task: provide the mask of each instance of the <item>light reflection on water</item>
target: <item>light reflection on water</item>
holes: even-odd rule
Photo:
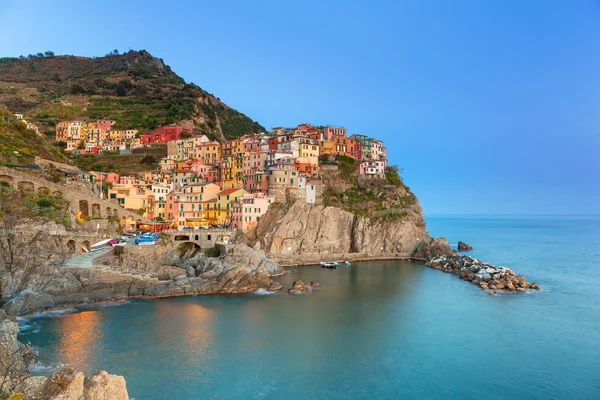
[[[95,363],[95,353],[99,350],[98,347],[102,345],[99,341],[103,336],[103,326],[102,315],[96,311],[85,311],[77,314],[68,314],[57,319],[57,328],[60,340],[58,348],[58,360],[61,364],[70,365],[79,370],[90,370]]]

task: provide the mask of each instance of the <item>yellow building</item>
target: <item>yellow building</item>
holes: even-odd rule
[[[223,185],[223,188],[231,188],[235,187],[235,175],[234,171],[235,157],[234,155],[227,155],[223,157],[221,164],[221,175],[220,179]]]
[[[239,202],[243,195],[247,192],[240,188],[229,188],[231,189],[226,189],[218,193],[216,198],[204,202],[205,210],[205,217],[218,225],[227,225],[231,223],[233,204]]]
[[[207,143],[204,143],[198,148],[196,153],[198,157],[204,165],[209,165],[214,166],[217,161],[221,159],[221,144],[217,142],[211,142]]]

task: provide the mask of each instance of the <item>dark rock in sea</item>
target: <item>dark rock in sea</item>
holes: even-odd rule
[[[293,282],[292,286],[288,291],[288,293],[292,293],[293,294],[298,293],[302,293],[307,291],[310,289],[310,285],[301,280],[296,280],[298,281]]]
[[[459,241],[458,244],[458,251],[469,251],[473,250],[473,247],[461,241]]]
[[[536,283],[528,284],[522,275],[516,275],[511,269],[504,267],[497,267],[480,261],[472,257],[453,254],[430,259],[425,265],[432,268],[457,275],[462,279],[473,283],[483,289],[513,291],[525,291],[526,289],[539,290],[540,288]]]

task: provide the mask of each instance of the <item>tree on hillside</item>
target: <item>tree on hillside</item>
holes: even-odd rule
[[[123,97],[121,96],[126,96],[127,92],[126,88],[120,83],[116,85],[115,91],[117,95],[118,96]]]
[[[155,164],[157,161],[155,157],[151,155],[145,155],[140,161],[140,163],[148,165]]]
[[[44,52],[44,56],[49,57],[54,57],[55,55],[56,54],[52,51],[48,50],[49,51]]]

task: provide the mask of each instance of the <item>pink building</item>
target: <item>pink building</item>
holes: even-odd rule
[[[195,163],[191,168],[196,174],[202,182],[217,182],[217,177],[216,168],[209,165],[205,165],[201,163]]]
[[[97,180],[100,181],[100,175],[101,177],[102,182],[109,182],[114,184],[118,184],[120,180],[120,178],[119,174],[112,172],[108,173],[98,173],[98,175]]]
[[[244,152],[248,152],[260,150],[261,146],[261,140],[257,137],[251,137],[243,141],[243,150]]]
[[[375,179],[375,178],[384,179],[385,177],[385,161],[373,160],[367,160],[369,161],[364,161],[359,164],[359,175],[364,178],[368,178]]]
[[[252,194],[244,194],[241,201],[232,205],[232,228],[247,231],[258,224],[260,217],[266,213],[270,205],[274,202],[275,198],[271,196],[268,196],[263,193],[256,193]]]
[[[115,121],[107,120],[97,120],[96,123],[96,128],[99,129],[106,131],[110,131],[113,124],[115,124]]]
[[[337,127],[332,127],[328,126],[323,129],[323,140],[325,140],[329,141],[333,140],[334,135],[340,137],[344,137],[345,139],[347,132],[345,128]]]

